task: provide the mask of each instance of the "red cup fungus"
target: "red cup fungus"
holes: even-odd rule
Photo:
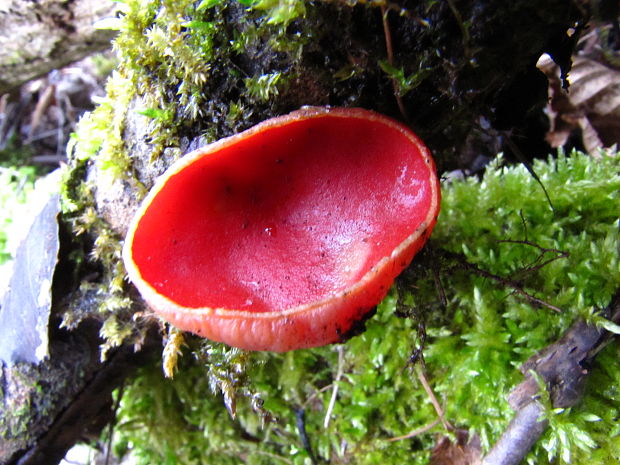
[[[324,345],[342,340],[351,327],[383,299],[395,277],[409,264],[430,234],[439,213],[440,191],[434,163],[428,150],[409,128],[387,117],[364,109],[308,107],[261,123],[241,133],[200,148],[174,163],[158,180],[132,220],[122,253],[129,277],[151,308],[174,326],[229,345],[251,350],[283,351]]]

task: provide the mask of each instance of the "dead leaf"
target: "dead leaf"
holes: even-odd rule
[[[452,442],[451,438],[444,436],[439,438],[432,452],[429,465],[477,465],[481,463],[481,447],[479,438],[475,436],[471,438],[466,430],[456,430],[456,442]]]
[[[620,143],[620,72],[594,60],[583,56],[576,56],[573,60],[573,66],[568,77],[570,84],[568,92],[562,89],[559,70],[550,57],[542,56],[537,65],[549,78],[549,102],[546,110],[550,121],[550,129],[546,136],[547,142],[554,148],[564,146],[575,133],[579,133],[584,149],[592,155],[596,155],[599,148],[606,147]]]

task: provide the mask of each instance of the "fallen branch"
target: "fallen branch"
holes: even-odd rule
[[[542,379],[547,387],[554,408],[562,408],[574,406],[581,400],[586,379],[589,372],[588,368],[596,355],[613,337],[612,333],[580,320],[571,326],[559,340],[543,349],[525,362],[520,369],[527,376],[509,395],[509,403],[516,413],[506,430],[482,461],[482,465],[516,465],[520,463],[549,425],[543,417],[544,406],[538,402],[539,392],[539,382],[536,378]],[[615,322],[620,318],[620,288],[605,312],[607,316],[612,315],[610,319]]]
[[[33,443],[18,451],[4,463],[19,465],[55,464],[60,462],[68,450],[94,425],[100,425],[93,433],[99,435],[105,424],[112,420],[112,392],[116,388],[139,367],[151,360],[157,355],[162,342],[158,334],[153,330],[149,334],[144,346],[141,351],[135,352],[132,346],[122,346],[109,356],[106,362],[96,366],[91,377],[79,392],[72,396],[68,405],[53,421],[47,428],[44,434],[34,439]],[[41,382],[46,382],[44,377]],[[50,389],[52,394],[55,389]],[[61,360],[66,363],[66,359]]]
[[[548,422],[544,420],[540,421],[539,419],[543,412],[543,406],[536,401],[532,401],[519,410],[517,412],[506,430],[488,454],[484,457],[482,465],[500,465],[519,464],[528,452],[547,428]]]
[[[0,3],[0,61],[0,95],[14,90],[24,83],[97,52],[111,48],[111,41],[116,35],[115,30],[100,28],[100,22],[108,18],[114,18],[119,9],[116,2],[109,0],[40,0],[34,1],[6,0]]]

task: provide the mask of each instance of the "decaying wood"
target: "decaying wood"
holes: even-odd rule
[[[111,40],[115,35],[114,31],[96,28],[96,22],[105,18],[114,16],[117,6],[112,0],[3,0],[0,4],[0,95],[8,92],[26,82],[85,57],[95,52],[109,48]]]
[[[113,413],[112,402],[112,393],[121,383],[125,378],[148,360],[150,356],[158,352],[162,342],[155,334],[147,346],[137,353],[127,346],[116,352],[104,363],[99,366],[90,379],[86,380],[83,387],[68,406],[54,421],[44,435],[30,447],[26,451],[17,461],[17,465],[28,465],[55,464],[60,462],[70,448],[79,440],[85,438],[85,431],[96,435],[100,434],[102,429],[112,418]]]
[[[595,356],[610,339],[611,334],[603,329],[579,320],[570,327],[560,339],[531,357],[522,365],[521,370],[526,377],[509,395],[509,403],[516,413],[506,430],[482,461],[483,465],[516,465],[520,463],[547,428],[548,422],[543,418],[544,406],[538,401],[540,388],[538,381],[533,373],[543,380],[549,393],[554,408],[563,408],[576,405],[582,398],[584,385],[591,365]],[[612,320],[617,320],[620,313],[620,289],[605,313],[613,315]]]
[[[69,449],[78,441],[99,436],[103,428],[112,418],[112,393],[126,377],[130,375],[153,356],[160,354],[161,338],[156,331],[152,331],[139,352],[130,346],[124,346],[113,352],[105,362],[101,362],[98,344],[100,324],[92,319],[83,323],[74,331],[54,331],[49,358],[37,366],[20,364],[10,367],[0,363],[0,382],[4,395],[1,418],[2,434],[0,441],[0,464],[38,465],[59,463]],[[21,419],[16,413],[17,408],[25,413]]]
[[[539,421],[543,408],[538,402],[534,401],[525,405],[522,409],[518,411],[499,441],[494,446],[484,459],[483,465],[515,465],[519,464],[546,429],[548,425],[547,421]]]

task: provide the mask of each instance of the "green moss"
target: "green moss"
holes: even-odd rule
[[[520,378],[515,366],[560,335],[578,317],[585,316],[594,307],[602,308],[607,305],[620,280],[618,257],[618,220],[620,209],[618,157],[606,157],[599,162],[578,154],[566,157],[561,153],[557,158],[535,164],[556,208],[554,212],[545,200],[544,193],[524,168],[501,168],[499,162],[489,169],[481,182],[472,179],[454,184],[445,190],[440,225],[432,240],[453,251],[465,254],[468,260],[499,275],[520,281],[527,291],[562,309],[558,315],[545,308],[536,309],[510,290],[480,277],[453,275],[446,284],[455,292],[451,303],[455,313],[453,323],[445,328],[450,334],[428,348],[428,364],[439,363],[452,352],[452,368],[444,381],[436,386],[440,392],[461,392],[460,396],[447,404],[450,415],[459,416],[466,410],[481,412],[464,423],[479,432],[485,447],[493,442],[504,428],[511,413],[505,404],[505,394]],[[566,252],[570,254],[539,269],[535,266],[551,256],[531,244]],[[567,453],[560,440],[553,452],[561,457]],[[615,439],[599,437],[601,447],[609,447]],[[558,437],[566,433],[552,427],[547,437]],[[577,416],[585,411],[582,406],[571,411]],[[614,399],[609,397],[607,409],[614,405]]]
[[[427,463],[437,435],[453,435],[439,424],[412,439],[390,442],[392,438],[433,423],[438,418],[428,397],[409,362],[414,351],[425,341],[426,374],[451,424],[479,436],[485,450],[500,436],[513,414],[506,401],[507,393],[523,379],[517,367],[527,358],[556,339],[576,319],[592,312],[593,308],[607,305],[620,279],[618,248],[618,218],[620,214],[620,157],[605,157],[600,161],[575,153],[536,163],[535,169],[545,184],[556,209],[552,212],[541,189],[523,167],[502,167],[501,157],[489,168],[482,180],[468,179],[443,185],[442,211],[429,249],[410,267],[367,324],[366,331],[343,345],[281,354],[245,353],[207,342],[200,351],[195,340],[188,349],[199,357],[183,357],[174,380],[164,380],[158,367],[147,369],[125,390],[118,429],[121,446],[131,444],[139,463],[199,463],[308,464],[310,459],[299,436],[295,409],[305,409],[305,425],[315,455],[334,463],[374,464],[379,463]],[[620,372],[617,347],[611,345],[598,356],[581,403],[572,409],[548,410],[550,428],[527,460],[531,463],[547,462],[603,465],[620,459],[620,429],[616,420],[620,412]],[[521,283],[526,291],[563,309],[559,314],[545,308],[535,308],[509,288],[456,266],[452,259],[441,259],[441,249],[461,254],[481,268]],[[434,262],[447,299],[443,307],[427,261]],[[547,248],[570,253],[540,267],[535,266],[556,255]],[[326,417],[335,385],[339,388],[325,428]],[[274,418],[261,427],[265,409]],[[236,419],[226,412],[234,398]]]
[[[284,70],[269,71],[252,77],[243,76],[234,61],[239,53],[250,53],[267,48],[297,56],[303,41],[300,34],[287,35],[284,26],[305,13],[305,3],[299,0],[250,2],[249,9],[241,9],[238,3],[208,0],[203,2],[156,0],[144,2],[128,0],[119,5],[123,16],[114,26],[120,31],[114,45],[118,58],[118,67],[109,80],[106,89],[107,95],[99,101],[98,107],[82,119],[68,149],[71,164],[69,173],[66,177],[65,208],[69,212],[83,210],[89,196],[88,188],[76,186],[71,177],[79,179],[85,173],[76,171],[89,161],[113,178],[132,177],[132,160],[122,139],[130,104],[136,98],[139,102],[137,112],[150,118],[149,132],[152,158],[159,157],[165,148],[180,148],[180,138],[188,134],[196,136],[195,126],[202,127],[202,132],[221,136],[221,130],[210,111],[210,102],[219,89],[230,88],[237,98],[233,101],[223,101],[225,121],[230,124],[238,123],[244,115],[240,110],[250,108],[254,102],[261,103],[278,94],[284,80]],[[231,9],[239,10],[233,14],[247,15],[247,20],[231,27],[228,16]],[[212,117],[215,127],[205,124],[206,117]],[[290,68],[292,57],[285,66]]]
[[[417,71],[407,77],[405,74],[403,68],[398,68],[390,64],[384,60],[379,62],[380,67],[391,79],[395,81],[398,88],[398,94],[402,97],[419,86],[428,75],[432,72],[432,68],[426,68],[421,65]]]
[[[215,116],[207,112],[214,110],[210,104],[214,97],[220,98],[221,89],[228,89],[246,104],[256,101],[260,102],[277,93],[275,85],[283,71],[268,72],[252,77],[244,76],[235,62],[239,53],[268,48],[282,52],[285,48],[297,50],[300,37],[286,34],[284,26],[305,12],[304,2],[297,0],[274,2],[251,2],[250,9],[242,10],[237,2],[211,1],[195,2],[179,1],[126,2],[125,13],[115,47],[121,55],[121,66],[132,79],[146,111],[161,116],[154,119],[151,129],[154,156],[158,156],[163,148],[178,146],[180,136],[196,125],[203,125],[205,118]],[[230,9],[247,16],[247,20],[230,25]],[[229,103],[224,98],[221,103],[225,106]],[[257,85],[243,85],[246,81]],[[211,129],[205,126],[204,133]]]
[[[103,345],[104,356],[109,347],[116,345],[120,339],[119,335],[131,334],[131,302],[125,295],[125,271],[121,261],[121,249],[120,238],[98,214],[94,198],[94,184],[86,179],[89,169],[95,168],[102,179],[112,180],[131,176],[131,162],[123,140],[126,110],[134,94],[132,82],[120,70],[113,73],[106,86],[107,96],[100,100],[96,109],[82,118],[68,146],[68,163],[64,170],[61,191],[63,215],[80,241],[74,237],[74,252],[91,249],[86,255],[74,253],[72,257],[76,264],[76,280],[80,279],[77,270],[99,267],[102,272],[97,292],[102,297],[96,301],[90,300],[103,315],[109,316],[121,311],[119,318],[115,318],[116,325],[110,324],[109,328],[118,328],[118,321],[124,322],[124,326],[117,334],[106,330],[101,336],[110,337]],[[64,325],[70,327],[81,319],[68,310],[64,316]]]
[[[265,11],[267,23],[272,24],[286,26],[292,21],[305,15],[306,11],[305,2],[302,0],[256,0],[251,3],[251,6],[255,9]]]
[[[32,155],[33,155],[33,151],[31,147],[27,145],[22,145],[17,135],[14,134],[7,139],[2,149],[0,149],[0,167],[14,168],[27,166]]]
[[[250,96],[256,100],[265,102],[269,100],[270,98],[279,94],[278,85],[282,78],[282,74],[278,72],[274,73],[266,74],[245,79],[245,86]]]

